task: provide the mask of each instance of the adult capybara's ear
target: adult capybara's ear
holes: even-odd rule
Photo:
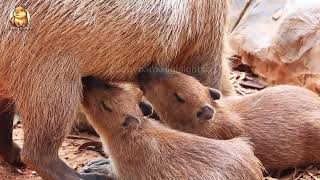
[[[141,124],[141,120],[139,118],[135,117],[129,115],[129,116],[126,117],[122,125],[124,128],[129,129],[137,129],[140,124]]]
[[[210,96],[213,100],[218,100],[222,97],[222,93],[218,90],[213,88],[209,88],[209,92]]]
[[[139,105],[140,109],[142,112],[144,116],[150,116],[152,115],[154,110],[152,105],[148,102],[144,100],[144,101],[139,102]]]

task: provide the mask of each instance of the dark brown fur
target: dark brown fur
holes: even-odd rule
[[[85,81],[84,86],[84,111],[87,115],[89,121],[97,131],[102,139],[111,161],[116,178],[121,179],[199,179],[207,180],[209,179],[224,180],[253,180],[262,179],[262,172],[260,164],[258,160],[253,154],[252,150],[248,142],[241,138],[229,140],[215,140],[185,133],[170,129],[152,120],[144,118],[142,113],[139,108],[139,102],[142,98],[142,94],[137,88],[133,88],[128,85],[118,84],[112,84],[104,85],[101,80],[91,78]]]
[[[66,134],[69,130],[78,112],[81,101],[82,89],[81,76],[93,75],[110,80],[133,80],[137,72],[142,68],[151,64],[159,64],[184,71],[188,68],[193,68],[197,71],[188,71],[207,85],[220,89],[227,94],[233,90],[229,79],[227,62],[223,58],[227,4],[225,0],[159,0],[129,0],[125,1],[105,0],[6,0],[0,2],[0,80],[2,96],[11,98],[23,120],[24,136],[24,146],[21,153],[22,159],[44,178],[49,179],[79,179],[78,174],[64,163],[59,157],[57,152]],[[25,6],[31,17],[30,22],[25,28],[18,28],[11,26],[9,17],[10,13],[18,5]],[[2,132],[0,138],[9,136],[12,129]],[[8,158],[19,154],[10,155],[1,153],[11,163],[16,163]],[[2,127],[10,126],[11,120],[8,120]],[[6,152],[19,152],[9,150]]]
[[[171,71],[161,76],[149,74],[149,81],[139,81],[145,93],[146,98],[152,103],[161,120],[173,128],[211,138],[220,139],[229,139],[242,135],[249,136],[254,143],[256,156],[260,159],[267,170],[279,170],[299,166],[303,166],[312,163],[320,163],[320,99],[316,94],[306,89],[298,87],[285,85],[268,88],[259,92],[241,97],[236,96],[223,98],[219,100],[214,100],[210,97],[209,88],[204,86],[195,79],[191,77],[177,72]],[[213,119],[201,122],[196,118],[196,114],[204,104],[210,104],[216,112]],[[177,94],[186,102],[180,103],[173,94]]]
[[[0,127],[1,131],[0,136],[1,134],[0,143],[0,153],[5,161],[9,162],[14,165],[19,166],[23,165],[20,158],[20,148],[12,139],[13,122],[14,118],[14,106],[11,101],[10,99],[4,99],[0,97]]]

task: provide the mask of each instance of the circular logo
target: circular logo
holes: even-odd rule
[[[25,27],[29,24],[30,20],[30,15],[28,11],[22,6],[17,6],[10,14],[10,23],[15,27],[22,28],[20,27]]]

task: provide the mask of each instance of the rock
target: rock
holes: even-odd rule
[[[264,78],[268,83],[275,84],[292,84],[302,86],[310,89],[320,94],[320,0],[254,0],[250,1],[240,0],[231,0],[231,17],[236,17],[232,14],[240,14],[237,20],[234,19],[230,22],[237,22],[231,32],[230,45],[237,55],[241,57],[242,63],[249,65],[255,73]],[[237,13],[240,9],[245,9],[242,14]]]

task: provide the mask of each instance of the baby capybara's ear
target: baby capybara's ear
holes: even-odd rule
[[[110,89],[114,88],[114,86],[100,78],[93,76],[85,76],[87,77],[82,77],[81,82],[82,80],[83,88],[85,91],[88,90],[96,88],[103,89]]]
[[[139,101],[139,105],[140,109],[142,112],[144,116],[151,116],[153,114],[153,110],[154,111],[152,106],[149,102],[145,101],[141,101],[140,103]]]
[[[213,100],[218,100],[222,97],[222,93],[218,90],[217,89],[209,88],[209,92],[210,96]]]
[[[125,129],[137,129],[140,124],[141,124],[141,120],[139,118],[128,115],[125,119],[122,125]]]

